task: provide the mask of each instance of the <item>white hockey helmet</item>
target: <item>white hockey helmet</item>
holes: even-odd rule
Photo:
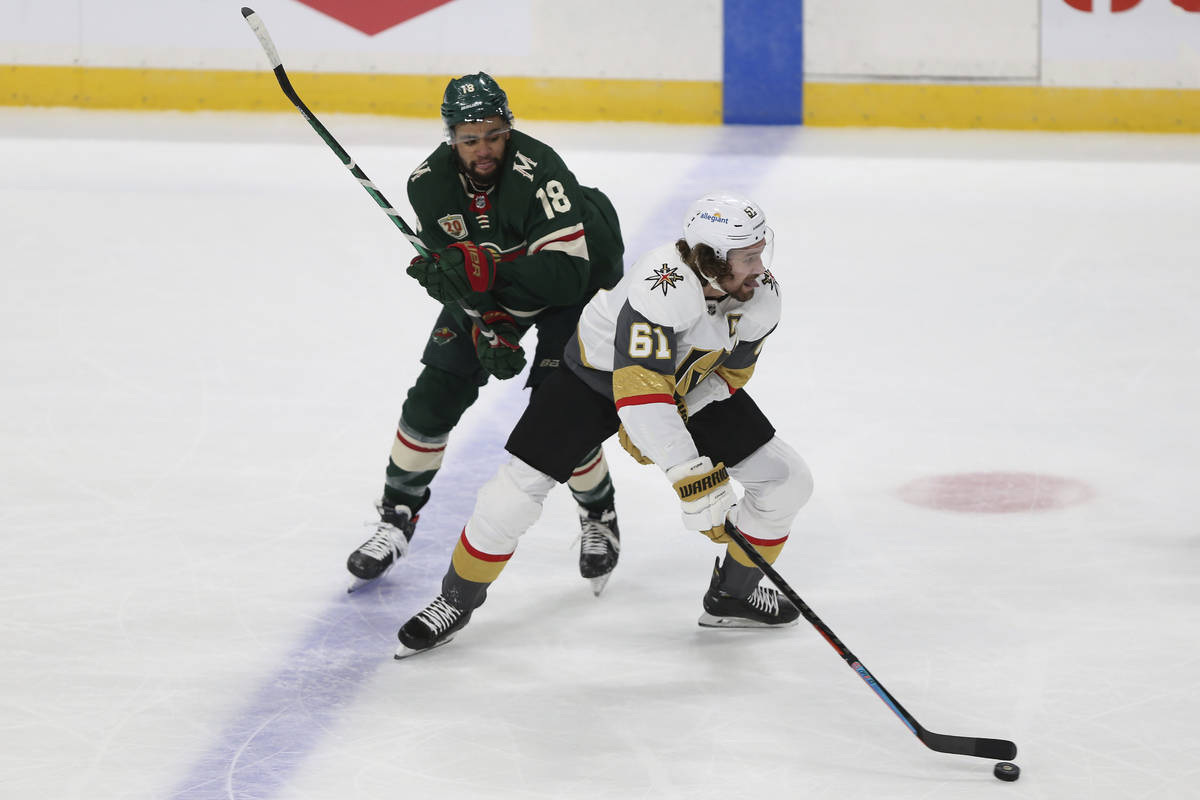
[[[690,248],[702,243],[711,247],[718,259],[727,260],[729,250],[750,246],[766,239],[769,247],[773,240],[773,233],[766,223],[765,215],[757,203],[743,196],[726,192],[714,192],[705,195],[690,206],[684,219],[684,238]]]

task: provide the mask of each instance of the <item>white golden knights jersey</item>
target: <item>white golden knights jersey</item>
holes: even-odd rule
[[[682,415],[694,415],[706,404],[726,398],[749,381],[765,339],[779,323],[781,304],[779,286],[769,271],[764,274],[751,300],[740,301],[728,295],[717,299],[705,298],[701,279],[681,259],[673,242],[654,249],[642,257],[611,291],[599,291],[584,309],[576,333],[563,353],[568,366],[595,390],[612,398],[625,429],[640,451],[665,470],[697,454]]]

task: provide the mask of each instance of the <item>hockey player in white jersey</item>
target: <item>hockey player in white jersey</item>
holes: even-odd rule
[[[685,215],[682,238],[647,252],[611,291],[598,293],[584,309],[575,337],[566,346],[563,362],[533,397],[505,445],[512,457],[483,488],[454,550],[438,596],[400,628],[398,659],[448,642],[466,624],[515,551],[519,538],[537,519],[550,488],[569,479],[579,457],[615,433],[638,461],[659,466],[681,500],[683,525],[727,546],[724,560],[718,558],[702,601],[701,626],[778,628],[795,624],[800,612],[775,589],[758,585],[763,574],[724,532],[728,520],[772,563],[786,543],[793,519],[812,493],[812,479],[804,460],[775,434],[774,428],[745,390],[766,339],[780,321],[781,289],[770,270],[775,237],[760,207],[749,198],[718,192],[697,200]],[[745,490],[739,501],[730,482],[731,474]]]

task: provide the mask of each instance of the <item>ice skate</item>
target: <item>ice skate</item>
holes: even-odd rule
[[[620,548],[619,531],[615,509],[610,508],[602,511],[588,511],[580,506],[579,513],[581,529],[579,567],[581,576],[590,581],[594,595],[599,596],[603,590],[618,560]]]
[[[375,530],[371,537],[354,551],[347,560],[347,569],[355,578],[346,591],[352,592],[385,574],[395,563],[406,555],[419,516],[407,505],[386,505],[380,500],[376,506],[381,519],[373,525]]]
[[[447,600],[444,595],[439,595],[428,606],[411,618],[399,629],[398,636],[401,644],[393,657],[398,660],[448,644],[460,629],[466,625],[471,616],[471,611],[465,611]]]
[[[715,565],[709,588],[703,599],[704,614],[697,620],[700,626],[718,628],[777,628],[795,626],[800,612],[790,601],[774,588],[757,586],[749,596],[743,599],[720,590],[722,574],[719,559]]]

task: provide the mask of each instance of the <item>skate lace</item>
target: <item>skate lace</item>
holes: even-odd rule
[[[779,596],[777,592],[759,585],[748,599],[749,603],[756,608],[761,611],[772,616],[778,616],[779,612]]]
[[[610,548],[614,551],[619,552],[620,548],[619,540],[612,532],[608,525],[615,517],[615,512],[609,511],[603,514],[599,520],[593,518],[589,516],[580,515],[581,531],[580,536],[575,539],[575,543],[580,543],[582,553],[586,555],[605,555]]]
[[[405,555],[408,542],[401,531],[391,524],[380,521],[367,524],[375,526],[375,531],[367,542],[360,547],[359,551],[377,560],[382,560],[390,555],[397,560]]]
[[[416,615],[432,632],[436,637],[453,625],[461,615],[462,611],[447,601],[443,596],[439,595],[432,603]]]

